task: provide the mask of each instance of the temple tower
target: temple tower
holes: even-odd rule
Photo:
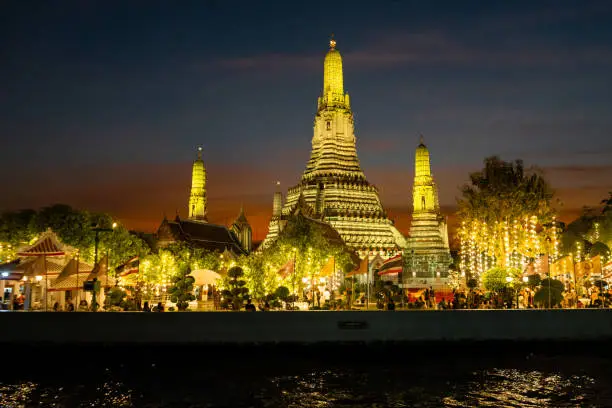
[[[207,213],[206,179],[206,172],[202,158],[202,147],[198,147],[197,158],[193,163],[192,176],[192,184],[189,202],[189,219],[192,220],[207,221],[206,217]]]
[[[241,206],[240,212],[237,218],[232,225],[231,230],[237,238],[240,243],[242,247],[246,252],[250,252],[252,248],[252,229],[245,215],[243,207]]]
[[[369,183],[360,167],[357,155],[353,113],[351,109],[349,95],[344,91],[342,57],[336,46],[336,42],[333,38],[324,60],[323,88],[317,100],[317,109],[314,120],[311,155],[301,180],[298,184],[288,189],[285,202],[281,210],[280,219],[287,217],[296,207],[301,196],[316,218],[328,222],[340,235],[346,244],[363,255],[377,253],[386,256],[397,253],[406,245],[405,239],[388,218],[382,206],[376,187]],[[264,247],[273,241],[278,233],[278,226],[283,227],[276,214],[277,202],[275,195],[275,210],[266,239],[262,245]]]
[[[446,222],[440,211],[437,188],[431,172],[429,152],[421,136],[420,143],[416,149],[415,160],[415,174],[413,188],[413,209],[407,255],[417,277],[424,278],[446,277],[451,260],[449,248]]]

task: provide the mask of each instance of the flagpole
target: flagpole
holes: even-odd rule
[[[335,257],[332,257],[333,261],[332,281],[331,288],[331,299],[332,301],[335,300],[334,292],[335,292],[334,284],[335,282],[335,275],[336,271],[335,264]]]
[[[576,264],[574,261],[574,257],[570,255],[571,257],[573,270],[573,274],[575,289],[575,297],[576,295],[575,303],[575,307],[578,308],[578,298],[579,300],[578,293],[578,289],[576,273]]]
[[[105,287],[108,287],[108,282],[109,264],[109,250],[107,250],[106,268],[106,272]],[[104,291],[104,287],[102,290]]]
[[[369,258],[368,260],[368,264],[366,268],[366,310],[369,310],[370,286],[370,281],[369,276],[370,278]]]
[[[76,292],[77,304],[74,309],[75,311],[77,306],[78,308],[78,304],[80,300],[79,285],[79,254],[77,251],[76,258]]]
[[[45,302],[45,312],[49,311],[48,310],[48,274],[46,260],[46,254],[43,253],[43,260],[45,271],[45,294],[44,298]]]

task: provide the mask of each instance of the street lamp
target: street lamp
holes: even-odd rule
[[[99,233],[102,232],[111,232],[119,225],[115,222],[112,223],[112,228],[102,228],[98,226],[96,226],[91,230],[95,232],[94,251],[94,265],[97,264],[98,260],[98,253],[99,237]]]

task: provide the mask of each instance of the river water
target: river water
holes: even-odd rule
[[[9,359],[0,378],[0,406],[5,407],[255,407],[370,407],[612,407],[612,355],[607,344],[568,344],[551,347],[544,345],[515,347],[511,344],[487,344],[464,347],[450,343],[429,345],[396,345],[392,347],[349,346],[293,348],[289,347],[232,347],[97,348],[13,348],[4,355]]]

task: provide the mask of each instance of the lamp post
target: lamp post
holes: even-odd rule
[[[548,235],[546,238],[547,246],[547,261],[548,281],[548,299],[549,303],[548,304],[549,308],[552,308],[551,299],[551,281],[550,260],[550,245],[551,239]]]
[[[312,268],[312,249],[310,246],[308,250],[309,252],[309,265],[311,269],[311,288],[312,304],[314,308],[315,302],[315,283],[314,268]]]
[[[293,247],[292,249],[293,253],[293,262],[292,291],[292,311],[294,307],[295,297],[295,290],[296,270],[296,258],[297,248]]]
[[[98,253],[99,237],[99,233],[102,232],[111,232],[116,228],[118,224],[115,222],[112,223],[112,228],[102,228],[98,226],[96,226],[91,230],[95,232],[94,249],[94,265],[97,264],[98,260]]]
[[[506,278],[506,282],[508,283],[509,286],[513,281],[513,278],[511,276],[507,276]],[[517,296],[517,309],[518,307],[518,294]],[[510,302],[510,306],[512,306],[512,299]]]

